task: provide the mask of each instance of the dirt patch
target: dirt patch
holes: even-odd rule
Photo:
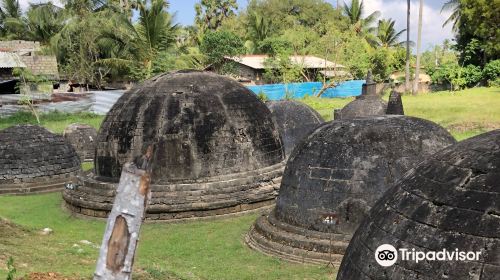
[[[0,239],[7,239],[20,236],[21,235],[28,233],[29,231],[13,223],[12,223],[6,219],[2,218],[0,218]]]
[[[82,280],[85,278],[74,278],[63,276],[57,273],[53,272],[46,272],[42,273],[34,272],[22,278],[17,279],[20,280]]]
[[[496,122],[490,123],[485,123],[479,122],[481,123],[475,122],[471,122],[469,123],[462,123],[452,124],[447,127],[449,131],[450,130],[460,132],[464,132],[474,130],[481,130],[488,131],[498,129],[500,128],[500,123],[494,123]]]

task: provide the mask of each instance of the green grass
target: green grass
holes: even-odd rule
[[[40,117],[41,125],[53,132],[61,134],[68,125],[74,123],[81,123],[90,125],[98,129],[100,126],[105,116],[102,116],[90,113],[79,113],[73,114],[57,112],[50,112],[52,113],[41,114]],[[37,124],[35,117],[29,112],[19,112],[9,117],[0,118],[0,129],[2,129],[19,124]]]
[[[500,128],[500,88],[474,88],[452,93],[448,91],[444,91],[419,95],[415,96],[409,95],[402,96],[405,113],[406,115],[419,117],[433,121],[443,126],[458,140],[462,140],[487,131]],[[341,108],[353,99],[352,98],[340,99],[330,99],[311,97],[307,97],[300,100],[315,109],[327,120],[333,119],[333,109]],[[389,96],[383,96],[386,100]]]
[[[210,221],[146,224],[142,228],[135,268],[138,273],[138,279],[224,279],[333,279],[336,270],[322,266],[295,264],[282,261],[277,258],[265,256],[248,248],[243,241],[244,236],[258,214],[249,214],[244,216]],[[9,256],[13,257],[20,275],[32,272],[57,272],[68,276],[88,278],[93,274],[98,253],[97,248],[79,243],[80,240],[87,240],[99,246],[105,226],[103,221],[88,220],[75,218],[61,209],[62,198],[60,193],[26,196],[8,196],[0,197],[0,215],[23,228],[10,234],[0,235],[0,260],[4,263]],[[50,227],[55,231],[50,235],[42,235],[37,232],[46,227]],[[6,271],[0,263],[0,279],[5,279]],[[73,247],[75,243],[80,247]]]

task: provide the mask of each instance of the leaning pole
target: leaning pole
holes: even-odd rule
[[[151,179],[151,166],[153,151],[152,146],[149,146],[143,156],[132,162],[124,164],[111,213],[109,215],[93,280],[127,280],[131,279],[132,273],[132,268],[141,225],[144,219],[147,205],[151,196],[151,192],[149,187]]]

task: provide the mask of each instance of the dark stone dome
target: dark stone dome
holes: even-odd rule
[[[352,235],[375,201],[396,181],[416,163],[455,142],[454,138],[443,128],[432,122],[418,118],[401,116],[384,116],[380,117],[335,121],[327,123],[317,129],[296,147],[288,159],[275,209],[268,218],[262,217],[258,220],[250,237],[255,236],[253,243],[258,243],[260,238],[274,234],[273,242],[284,243],[293,248],[290,253],[299,259],[303,258],[311,262],[328,260],[329,249],[341,257]],[[335,244],[330,247],[328,242],[330,234],[334,235]],[[325,225],[325,219],[331,219],[334,225]],[[309,235],[317,238],[305,240]],[[285,240],[280,238],[292,234]],[[307,255],[307,257],[297,256],[297,254]]]
[[[153,162],[152,181],[153,196],[148,211],[148,218],[169,219],[221,214],[259,207],[263,203],[271,203],[276,194],[277,180],[282,174],[284,156],[280,138],[268,108],[250,90],[231,79],[207,72],[184,71],[160,75],[129,91],[120,98],[107,115],[98,134],[95,163],[95,175],[83,181],[84,188],[77,191],[66,191],[64,196],[71,209],[87,215],[105,216],[110,209],[113,201],[115,185],[119,178],[123,164],[141,154],[147,145],[155,144],[155,154]]]
[[[367,96],[361,96],[353,101],[352,101],[342,108],[339,113],[340,119],[350,119],[364,117],[385,115],[387,108],[387,103],[378,96],[372,95]]]
[[[89,125],[77,123],[73,123],[66,127],[63,133],[63,137],[74,147],[81,161],[92,161],[94,157],[95,151],[95,146],[97,138],[97,132],[95,128]]]
[[[297,143],[309,134],[324,121],[320,114],[310,107],[303,103],[292,100],[282,100],[280,101],[270,101],[266,103],[276,121],[279,131],[281,135],[286,156],[289,155]]]
[[[472,279],[484,280],[489,279],[497,279],[500,274],[500,130],[495,130],[460,142],[441,151],[421,163],[390,189],[376,204],[356,232],[347,250],[339,271],[337,279],[455,279],[459,280]],[[381,244],[390,244],[398,250],[402,248],[424,252],[448,250],[450,251],[480,252],[479,260],[465,261],[402,261],[400,251],[394,265],[387,267],[379,266],[375,259],[375,251]]]
[[[42,127],[31,125],[19,125],[0,130],[0,194],[17,194],[46,192],[58,190],[62,189],[65,183],[71,182],[79,172],[81,168],[79,159],[74,149],[62,136],[54,134]]]

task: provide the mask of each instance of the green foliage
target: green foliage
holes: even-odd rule
[[[469,0],[460,0],[458,1],[449,1],[454,3],[453,5],[454,11],[452,15],[458,29],[456,34],[457,48],[461,55],[460,59],[461,63],[473,64],[483,66],[491,60],[500,58],[500,39],[498,26],[500,24],[498,16],[500,13],[500,5],[496,2],[485,1]],[[478,43],[474,45],[474,39]]]
[[[196,13],[195,22],[202,34],[203,34],[207,31],[214,31],[218,29],[222,24],[224,20],[230,17],[235,15],[235,11],[238,8],[236,0],[201,0],[200,3],[195,4],[195,9]]]
[[[482,78],[482,72],[480,67],[470,64],[461,69],[461,74],[464,80],[464,86],[467,87],[472,87],[478,85]]]
[[[407,42],[400,42],[399,39],[402,33],[406,31],[406,28],[398,32],[397,33],[394,27],[395,21],[391,19],[383,19],[378,21],[376,40],[376,45],[387,48],[388,47],[395,47],[402,46]]]
[[[261,91],[257,94],[257,98],[263,102],[264,102],[268,101],[268,98],[266,94],[262,91]]]
[[[487,82],[491,83],[491,82],[495,83],[496,80],[497,82],[500,76],[500,59],[490,61],[488,64],[486,64],[483,70],[483,77]]]
[[[213,67],[219,73],[234,73],[234,65],[226,61],[225,57],[233,57],[245,53],[245,49],[243,41],[236,34],[226,31],[209,31],[204,36],[199,50],[206,56],[206,62]]]
[[[9,257],[6,263],[7,267],[7,276],[6,280],[13,280],[15,279],[15,275],[17,271],[17,270],[14,265],[14,259],[11,257]]]
[[[302,79],[303,70],[302,66],[296,63],[293,63],[290,59],[290,53],[286,52],[282,52],[272,56],[264,61],[265,71],[263,77],[265,81],[273,83],[285,83],[298,82]]]
[[[376,11],[365,17],[364,16],[364,4],[363,0],[359,1],[360,0],[352,0],[349,6],[344,2],[343,10],[344,14],[348,17],[351,25],[356,33],[364,35],[375,32],[375,28],[372,25],[374,24],[376,19],[380,16],[380,12]]]
[[[49,44],[52,37],[54,37],[57,33],[61,31],[64,25],[64,21],[66,17],[62,9],[54,5],[50,2],[43,4],[39,4],[35,5],[31,4],[27,12],[26,17],[26,26],[29,38],[34,41],[38,41],[42,44]]]
[[[389,75],[393,72],[392,63],[392,56],[389,50],[384,48],[380,48],[373,53],[370,58],[371,68],[373,76],[374,81],[378,82],[382,82],[388,79]]]
[[[260,52],[274,56],[278,55],[280,53],[291,53],[292,47],[291,43],[288,41],[282,38],[278,37],[272,37],[264,39],[258,46],[258,50],[259,48]]]

